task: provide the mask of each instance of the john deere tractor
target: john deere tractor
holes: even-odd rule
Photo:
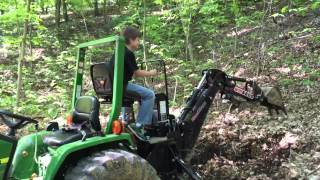
[[[257,102],[272,109],[285,111],[279,90],[275,88],[260,88],[254,81],[228,76],[225,72],[215,69],[203,70],[201,80],[188,99],[185,106],[177,118],[169,113],[168,89],[164,61],[157,61],[163,67],[165,92],[156,93],[153,126],[146,130],[148,140],[140,139],[128,128],[127,124],[134,121],[133,104],[139,104],[139,96],[123,90],[124,38],[120,36],[114,36],[78,45],[77,64],[73,93],[72,112],[67,124],[59,127],[58,123],[51,121],[46,130],[39,130],[35,133],[23,137],[18,140],[15,135],[17,130],[22,128],[29,124],[34,124],[38,130],[38,122],[31,118],[15,114],[5,110],[0,110],[0,121],[10,128],[6,135],[0,135],[0,179],[43,179],[47,180],[56,179],[70,179],[74,180],[87,179],[147,180],[164,179],[201,179],[200,175],[192,169],[187,162],[192,154],[192,149],[195,144],[204,121],[215,96],[219,93],[229,100],[240,99],[251,102]],[[86,96],[82,95],[85,54],[88,47],[94,47],[115,41],[115,61],[114,68],[107,63],[92,64],[90,69],[93,86],[96,96]],[[100,104],[111,104],[112,108],[109,118],[100,121],[106,121],[105,129],[101,127],[99,118],[100,110]],[[237,81],[243,81],[246,85],[242,88],[236,85]],[[120,111],[124,108],[128,110],[120,115]]]

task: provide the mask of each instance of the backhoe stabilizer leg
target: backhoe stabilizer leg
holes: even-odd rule
[[[175,155],[174,159],[176,163],[182,171],[183,170],[186,174],[190,175],[188,176],[194,180],[202,180],[202,178],[199,174],[199,173],[194,170],[189,166],[191,165],[186,164],[182,159],[176,156]]]
[[[176,164],[177,168],[177,169],[181,170],[187,174],[191,179],[196,180],[201,180],[203,179],[200,175],[199,173],[192,169],[192,167],[183,161],[183,160],[179,155],[179,153],[177,153],[176,148],[175,146],[169,146],[169,151],[171,152],[173,160],[172,158],[172,161]]]

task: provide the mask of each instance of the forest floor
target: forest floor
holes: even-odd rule
[[[221,100],[216,100],[212,112],[206,121],[195,148],[195,154],[192,163],[202,174],[205,179],[311,179],[320,179],[320,117],[319,113],[320,107],[319,92],[320,83],[316,83],[312,88],[306,88],[299,85],[292,86],[290,89],[282,89],[284,101],[288,112],[288,117],[283,114],[270,116],[266,108],[245,104],[229,113],[227,104],[221,104]]]
[[[280,40],[272,46],[275,52],[266,55],[265,59],[271,62],[265,64],[270,67],[256,77],[253,72],[255,68],[253,62],[258,50],[255,45],[243,50],[242,59],[250,59],[243,69],[243,64],[232,67],[230,71],[234,72],[242,77],[255,77],[260,84],[269,84],[270,77],[279,81],[288,116],[282,114],[270,116],[266,108],[247,104],[243,104],[237,109],[229,113],[227,104],[222,104],[220,99],[215,100],[213,106],[200,134],[198,141],[195,147],[195,153],[191,163],[202,175],[206,179],[320,179],[320,98],[319,60],[320,46],[315,46],[311,39],[317,32],[319,35],[320,18],[310,18],[299,22],[311,27],[312,32],[300,30],[293,25],[284,31],[288,34],[292,31],[299,31],[296,37]],[[68,83],[72,85],[73,71],[63,72],[58,68],[57,76]],[[236,59],[230,56],[220,58],[222,69],[227,70]],[[272,23],[266,25],[266,36],[270,36],[271,41],[276,39],[274,34],[267,34],[276,29]],[[55,87],[45,87],[44,96],[56,96],[50,91]],[[177,70],[174,66],[172,75],[185,73],[184,66]],[[59,94],[59,98],[63,97],[64,101],[70,100],[71,93],[63,90],[65,97]],[[13,71],[6,67],[8,79],[13,77]],[[0,132],[5,132],[6,128],[0,124]],[[185,91],[178,88],[179,98]],[[40,80],[37,84],[51,84]],[[41,126],[43,126],[49,118],[42,120]],[[244,41],[250,38],[244,36],[239,41]],[[62,103],[61,108],[67,109],[66,105]],[[59,110],[59,115],[67,113]],[[67,67],[74,65],[66,62]],[[233,49],[230,49],[230,54],[233,54]],[[38,108],[42,108],[41,101]],[[15,66],[14,61],[10,66]],[[38,88],[32,91],[40,91]],[[36,95],[34,99],[40,99]],[[50,78],[54,77],[49,73]],[[15,88],[5,88],[10,90]]]
[[[287,116],[282,114],[270,116],[266,108],[247,104],[240,105],[239,108],[229,113],[227,104],[222,104],[220,99],[215,101],[212,112],[207,119],[196,145],[194,158],[192,161],[193,166],[199,170],[205,179],[314,179],[320,179],[320,96],[320,79],[317,77],[313,79],[311,71],[319,73],[320,66],[319,55],[319,48],[312,49],[312,41],[306,37],[315,36],[312,33],[306,36],[305,35],[280,42],[284,49],[280,50],[273,58],[280,60],[294,54],[295,58],[284,64],[280,64],[276,67],[269,68],[267,73],[262,73],[265,75],[255,76],[250,70],[246,70],[239,68],[237,73],[244,77],[255,77],[260,84],[270,84],[270,76],[278,82],[282,82],[281,89],[286,108],[288,112]],[[311,18],[300,21],[309,27],[318,18]],[[303,66],[311,67],[309,72],[303,72]],[[294,28],[298,29],[293,26],[285,30],[288,32]],[[303,83],[311,79],[313,84]],[[282,83],[286,81],[291,82],[286,85]],[[269,23],[269,29],[274,29]],[[299,45],[300,50],[296,49]],[[318,23],[315,27],[319,27]]]

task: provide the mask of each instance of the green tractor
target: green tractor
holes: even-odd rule
[[[244,99],[250,102],[258,102],[270,109],[281,110],[285,112],[280,93],[277,89],[268,88],[268,92],[273,91],[271,99],[255,82],[229,76],[222,71],[215,69],[210,69],[202,71],[202,78],[198,85],[188,99],[185,106],[177,118],[169,113],[168,92],[164,61],[159,61],[164,70],[166,92],[156,94],[155,108],[153,120],[154,124],[147,132],[150,138],[146,140],[139,139],[124,122],[134,120],[132,104],[136,101],[140,98],[123,90],[123,77],[124,39],[120,35],[106,38],[81,44],[78,47],[76,76],[74,86],[72,114],[67,126],[59,127],[57,122],[51,122],[46,129],[23,137],[18,140],[15,137],[15,132],[29,124],[34,124],[38,130],[38,122],[30,118],[15,114],[4,110],[0,110],[0,121],[9,127],[9,132],[5,135],[0,135],[0,179],[43,179],[47,180],[56,179],[91,179],[134,179],[138,180],[171,179],[202,179],[200,175],[189,166],[187,162],[192,155],[192,149],[195,144],[204,121],[215,96],[219,92],[229,99],[236,97]],[[114,69],[106,63],[92,64],[91,69],[91,77],[96,96],[82,96],[85,53],[88,48],[115,41],[115,62]],[[101,127],[99,118],[100,106],[104,103],[112,104],[112,109],[105,128]],[[123,106],[132,110],[125,114],[121,119],[120,112]],[[237,87],[236,81],[242,81],[246,83],[246,88]]]

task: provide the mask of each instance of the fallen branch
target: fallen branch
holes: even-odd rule
[[[253,28],[246,28],[239,31],[232,31],[232,32],[227,34],[227,37],[232,37],[245,35],[250,33],[257,29],[261,28],[261,26],[257,26]]]

